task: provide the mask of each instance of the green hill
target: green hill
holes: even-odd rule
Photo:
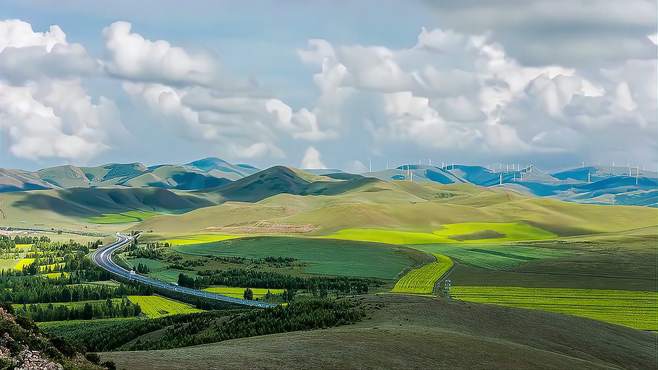
[[[657,350],[655,334],[635,330],[582,318],[536,311],[429,298],[393,295],[362,297],[368,308],[368,319],[357,324],[321,330],[295,332],[232,340],[212,344],[167,350],[105,353],[101,354],[102,359],[115,361],[119,368],[141,369],[212,368],[247,368],[256,367],[279,368],[401,368],[466,369],[605,369],[613,368],[648,369],[658,366],[655,354]]]

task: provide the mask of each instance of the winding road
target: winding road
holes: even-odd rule
[[[235,298],[180,286],[138,274],[133,271],[129,271],[115,263],[112,259],[112,254],[117,250],[123,247],[133,241],[134,237],[122,234],[117,234],[117,240],[110,245],[99,247],[91,256],[93,262],[103,269],[118,277],[133,281],[162,290],[165,290],[181,294],[217,301],[233,304],[259,308],[270,308],[277,305],[264,302]]]

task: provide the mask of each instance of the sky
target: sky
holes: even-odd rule
[[[120,162],[183,163],[210,156],[263,168],[277,164],[306,168],[336,168],[356,172],[406,163],[531,164],[550,169],[582,164],[658,166],[657,8],[656,1],[630,0],[563,1],[559,0],[423,1],[186,1],[57,1],[5,0],[0,9],[0,167],[33,169],[62,164],[89,165]]]

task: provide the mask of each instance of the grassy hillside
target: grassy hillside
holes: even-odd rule
[[[103,222],[104,217],[110,221],[122,216],[128,222],[141,221],[129,212],[143,211],[172,213],[173,212],[182,212],[201,207],[212,205],[212,202],[200,196],[183,193],[177,193],[169,190],[150,188],[78,188],[62,190],[47,190],[24,192],[4,193],[0,194],[0,220],[5,226],[26,227],[63,227],[80,229],[83,223],[90,229],[98,228],[92,224],[101,223],[105,224],[113,222]]]
[[[615,368],[638,369],[657,368],[655,335],[591,320],[557,314],[455,301],[451,302],[421,297],[384,295],[365,298],[370,308],[367,320],[353,325],[322,330],[297,332],[231,340],[214,344],[168,350],[104,353],[101,358],[114,360],[119,367],[138,369],[162,368],[169,369],[189,367],[204,368],[220,367],[233,368],[255,367],[282,368],[300,367],[307,368],[408,368],[410,363],[419,368],[486,369],[549,369],[564,368],[593,369]]]
[[[221,205],[196,210],[183,215],[154,217],[139,225],[140,230],[153,230],[159,233],[179,233],[229,230],[233,231],[265,221],[272,225],[305,225],[316,234],[326,234],[348,228],[382,228],[409,231],[431,232],[439,229],[445,224],[469,222],[524,222],[559,236],[565,236],[606,232],[615,232],[654,225],[658,223],[658,209],[639,207],[584,205],[543,198],[528,197],[509,190],[481,188],[466,184],[450,185],[399,183],[388,183],[371,179],[333,196],[285,194],[278,194],[254,203],[227,202]],[[297,177],[290,177],[300,189],[307,185]],[[330,187],[341,187],[346,185],[336,181]],[[259,232],[251,227],[250,232]]]

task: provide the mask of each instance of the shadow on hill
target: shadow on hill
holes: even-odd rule
[[[275,166],[244,178],[215,189],[226,201],[258,202],[263,199],[279,194],[308,195],[336,195],[351,191],[367,185],[376,183],[381,180],[356,175],[344,176],[331,176],[338,181],[325,180],[311,181],[304,179],[297,173],[289,168],[281,166]]]

